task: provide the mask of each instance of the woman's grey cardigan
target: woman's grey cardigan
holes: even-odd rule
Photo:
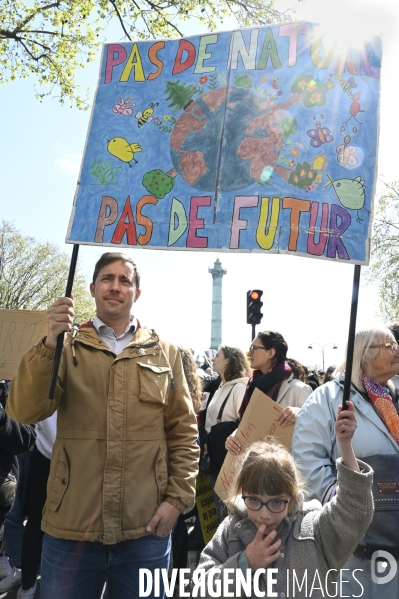
[[[338,583],[338,595],[335,580],[339,580],[339,571],[344,565],[364,535],[371,521],[373,513],[373,499],[371,489],[373,471],[366,463],[358,461],[361,473],[348,469],[338,458],[337,463],[338,487],[337,494],[331,502],[322,507],[317,500],[303,503],[294,515],[285,517],[277,529],[275,541],[281,538],[280,557],[268,567],[279,570],[272,577],[278,580],[271,590],[279,594],[273,596],[302,598],[309,597],[315,598],[341,595]],[[223,570],[229,568],[234,569],[233,582],[228,591],[235,589],[235,571],[239,568],[245,571],[247,567],[245,549],[253,540],[257,531],[256,527],[247,516],[246,508],[243,503],[234,513],[222,522],[211,541],[203,550],[197,569],[205,569],[207,579],[212,569],[219,569],[220,573],[213,572],[214,580],[223,579]],[[266,591],[267,572],[260,577],[259,586],[261,590]],[[363,588],[359,583],[359,597]],[[344,585],[341,593],[346,594]]]

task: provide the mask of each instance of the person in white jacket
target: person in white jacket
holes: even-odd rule
[[[220,420],[221,422],[238,421],[239,417],[239,412],[246,388],[250,371],[249,364],[244,354],[239,348],[227,346],[220,346],[213,360],[213,370],[219,374],[221,378],[221,384],[210,401],[207,407],[205,421],[205,430],[209,434],[213,425],[217,425],[219,412],[223,402],[227,399]],[[223,505],[217,495],[215,495],[215,501],[220,516],[225,515],[223,512]],[[212,480],[212,487],[215,483],[218,475],[218,469],[216,466],[211,476]]]

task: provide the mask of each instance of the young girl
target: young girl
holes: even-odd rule
[[[339,588],[340,570],[365,534],[373,515],[373,500],[371,491],[372,470],[367,464],[356,460],[351,443],[356,426],[353,403],[348,401],[348,409],[343,411],[339,408],[335,429],[342,456],[336,463],[338,482],[337,496],[323,508],[317,499],[303,504],[302,493],[303,484],[292,457],[284,447],[276,442],[256,442],[249,447],[243,457],[232,487],[229,505],[232,513],[219,527],[210,543],[206,546],[201,555],[198,569],[205,569],[206,586],[207,594],[210,581],[220,580],[222,597],[225,581],[224,570],[233,568],[228,591],[236,590],[236,582],[250,570],[253,580],[252,596],[305,597],[313,598],[345,595],[345,587]],[[363,591],[359,582],[359,597]],[[269,567],[275,572],[268,572]]]

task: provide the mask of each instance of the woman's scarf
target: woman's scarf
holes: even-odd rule
[[[264,393],[276,401],[282,382],[290,376],[292,372],[292,369],[288,363],[280,363],[269,373],[264,374],[259,370],[254,370],[252,377],[249,379],[243,400],[239,412],[240,421],[241,420],[250,400],[250,399],[255,388],[257,388]]]
[[[374,409],[389,431],[399,446],[399,416],[394,405],[391,397],[384,386],[374,380],[361,373],[361,379]]]

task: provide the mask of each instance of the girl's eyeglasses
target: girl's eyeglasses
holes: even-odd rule
[[[263,505],[272,513],[280,513],[284,511],[286,507],[290,500],[290,496],[287,500],[281,499],[271,499],[266,502],[263,502],[259,499],[255,497],[242,495],[242,498],[247,508],[253,511],[260,511]]]

